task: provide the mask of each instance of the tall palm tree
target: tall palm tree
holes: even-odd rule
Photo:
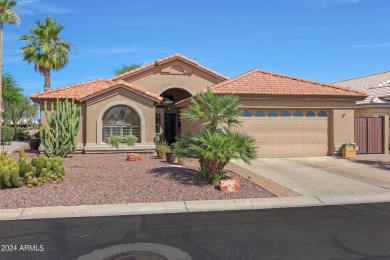
[[[34,63],[34,69],[43,75],[45,79],[44,86],[44,91],[50,89],[50,84],[51,70],[56,70],[57,71],[65,67],[69,60],[69,54],[72,44],[67,40],[58,36],[66,26],[59,25],[57,19],[55,22],[49,15],[44,22],[36,21],[37,28],[29,28],[31,35],[23,35],[18,39],[28,41],[27,45],[21,48],[23,56],[23,60],[29,64]]]
[[[0,124],[1,126],[2,114],[2,59],[3,31],[3,27],[4,23],[13,24],[18,24],[20,23],[20,19],[16,12],[12,10],[17,4],[17,2],[15,1],[4,0],[0,0]],[[1,127],[0,129],[0,137],[1,135]]]

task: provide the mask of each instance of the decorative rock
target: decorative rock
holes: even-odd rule
[[[230,179],[220,180],[219,184],[220,186],[220,190],[223,192],[240,192],[241,188],[240,183],[240,179],[236,176],[232,178],[234,179]]]
[[[127,161],[142,161],[144,160],[144,156],[142,154],[128,153],[127,156]]]

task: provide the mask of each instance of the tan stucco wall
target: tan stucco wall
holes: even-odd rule
[[[349,143],[354,143],[354,117],[355,117],[353,109],[333,109],[330,114],[329,119],[332,123],[332,127],[329,130],[329,135],[332,142],[330,145],[333,145],[334,149],[334,153],[340,153],[342,144]]]
[[[204,89],[220,81],[215,77],[211,76],[200,70],[192,67],[185,63],[179,60],[177,60],[162,65],[157,67],[152,70],[142,74],[143,75],[136,75],[124,80],[142,88],[159,95],[164,91],[171,88],[180,88],[185,89],[192,94],[195,94]],[[179,74],[164,74],[164,69],[177,65],[178,65],[186,69],[186,73],[181,75]]]
[[[145,138],[143,143],[153,143],[153,139],[155,135],[155,112],[153,100],[148,99],[134,92],[121,88],[117,88],[90,99],[86,103],[86,123],[87,127],[86,134],[86,140],[87,144],[96,144],[99,138],[97,137],[102,133],[98,133],[98,128],[99,126],[98,121],[108,108],[118,105],[128,105],[136,110],[140,111],[141,123],[144,118],[144,134]],[[142,139],[142,132],[141,137]]]

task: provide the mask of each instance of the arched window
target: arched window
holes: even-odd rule
[[[268,117],[278,117],[278,113],[277,112],[272,110],[273,111],[269,111],[268,113]]]
[[[265,113],[261,110],[259,110],[255,113],[255,117],[265,117]]]
[[[315,113],[313,111],[309,111],[306,113],[306,117],[315,117]]]
[[[281,117],[290,117],[291,116],[290,112],[286,111],[284,111],[281,113]]]
[[[300,111],[296,111],[293,113],[293,117],[303,117],[303,113]]]
[[[252,115],[252,113],[248,110],[244,110],[241,115],[243,117],[251,117]]]
[[[129,107],[119,105],[121,106],[116,106],[109,109],[104,113],[102,120],[102,141],[107,143],[107,138],[111,136],[125,136],[133,134],[138,138],[137,142],[141,142],[141,122],[140,117],[136,111]]]
[[[325,111],[321,111],[318,113],[318,117],[327,117],[327,113]]]

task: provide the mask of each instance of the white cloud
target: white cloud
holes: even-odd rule
[[[34,15],[40,13],[49,14],[69,14],[76,13],[76,11],[72,9],[68,8],[65,7],[60,4],[52,3],[48,3],[41,0],[23,0],[18,2],[18,13],[26,15]]]
[[[282,2],[289,3],[302,4],[306,5],[315,6],[320,6],[337,5],[352,4],[356,4],[367,0],[285,0]]]

